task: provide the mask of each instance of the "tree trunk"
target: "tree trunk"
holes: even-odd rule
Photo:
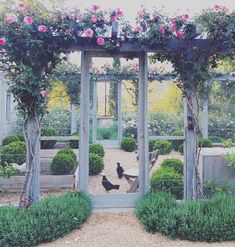
[[[75,133],[77,130],[77,126],[78,128],[77,123],[77,116],[76,105],[71,103],[71,134]]]
[[[32,115],[28,116],[25,122],[23,131],[24,133],[26,144],[27,155],[26,160],[26,164],[27,170],[25,183],[20,198],[19,206],[22,207],[28,207],[31,203],[35,203],[39,200],[40,192],[40,142],[41,128],[41,124],[38,117],[36,116]]]

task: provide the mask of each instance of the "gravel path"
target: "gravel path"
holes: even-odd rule
[[[121,213],[115,214],[111,213],[105,214],[103,213],[99,214],[95,213],[88,222],[84,224],[80,230],[75,230],[63,238],[57,240],[51,243],[42,244],[37,247],[174,247],[235,247],[235,242],[214,243],[208,244],[210,243],[198,242],[196,243],[187,241],[175,240],[171,240],[159,234],[152,235],[144,231],[135,217],[132,213]]]

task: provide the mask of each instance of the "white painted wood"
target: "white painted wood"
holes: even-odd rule
[[[137,193],[130,193],[126,194],[115,194],[97,195],[93,195],[92,197],[94,208],[127,208],[134,207],[138,199],[140,198],[141,194]]]
[[[79,151],[79,180],[80,181],[76,181],[76,185],[79,182],[79,186],[75,186],[81,191],[87,193],[88,191],[88,186],[89,164],[89,91],[90,87],[89,86],[90,82],[89,75],[90,77],[89,70],[91,61],[91,57],[90,57],[85,53],[87,52],[81,52],[81,90],[80,121],[80,128]]]
[[[147,68],[147,53],[141,53],[139,56],[139,92],[138,105],[137,128],[138,147],[139,151],[139,188],[140,194],[144,194],[148,192],[149,190],[149,141],[148,134],[147,107],[148,95]]]
[[[185,137],[183,136],[149,136],[149,139],[152,140],[185,140]]]
[[[71,104],[71,134],[75,133],[78,129],[77,117],[77,113],[76,106],[75,104]]]
[[[208,93],[204,93],[203,98],[203,103],[202,118],[202,134],[203,138],[208,138]]]
[[[195,178],[194,174],[196,157],[196,135],[193,130],[190,129],[190,123],[188,118],[193,118],[192,113],[187,103],[186,98],[184,101],[184,120],[185,132],[184,153],[184,198],[187,199],[192,199],[194,195],[195,191]],[[187,90],[186,88],[186,95],[189,100],[192,104],[192,106],[195,113],[196,111],[196,98],[195,94],[193,94],[192,90],[188,88]]]
[[[113,56],[118,57],[129,57],[138,58],[139,52],[133,51],[135,52],[129,52],[127,51],[123,52],[119,52],[116,54],[115,55],[112,53],[101,50],[99,51],[86,51],[87,54],[91,57],[115,57]]]
[[[122,97],[122,83],[120,80],[118,83],[118,101],[117,99],[118,107],[118,138],[119,144],[121,147],[122,137],[122,99],[121,101]]]
[[[41,136],[40,140],[43,141],[41,140],[46,141],[50,140],[61,141],[66,141],[75,140],[79,140],[79,137],[77,136]]]
[[[92,130],[92,141],[94,144],[97,143],[97,82],[95,81],[93,81],[93,113]]]

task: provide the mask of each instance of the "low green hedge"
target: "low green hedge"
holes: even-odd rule
[[[156,141],[157,140],[149,140],[149,152],[155,151],[154,150],[154,145]]]
[[[48,126],[46,126],[42,128],[41,132],[41,136],[56,136],[57,134],[57,130],[55,128]],[[44,149],[52,149],[56,143],[56,141],[52,140],[48,140],[50,141],[41,141],[41,148]]]
[[[104,168],[104,163],[102,157],[101,158],[98,154],[90,153],[89,156],[89,175],[96,175],[100,173]]]
[[[177,151],[178,151],[180,145],[183,144],[183,140],[172,140],[172,145],[174,150]],[[172,135],[175,136],[184,136],[184,132],[181,130],[177,130],[173,132]]]
[[[74,158],[73,153],[72,155],[67,153],[60,153],[55,155],[50,166],[50,169],[53,174],[58,175],[63,175],[70,174],[74,169],[76,165],[76,161]]]
[[[170,141],[164,140],[155,140],[155,142],[153,148],[155,150],[157,150],[158,149],[160,154],[163,155],[170,153],[172,150],[172,145]]]
[[[12,135],[5,137],[2,141],[2,145],[5,146],[11,143],[20,141],[18,136],[16,135]]]
[[[150,181],[151,191],[154,192],[159,191],[171,193],[173,195],[178,199],[182,199],[183,195],[183,176],[177,172],[176,172],[174,168],[168,167],[161,167],[161,168],[155,171],[152,175]]]
[[[92,210],[91,200],[85,195],[79,192],[70,192],[59,196],[50,196],[26,209],[17,210],[16,208],[10,207],[0,207],[0,246],[8,247],[13,246],[25,247],[29,246],[31,247],[43,242],[48,242],[63,236],[75,229],[78,228],[91,216]]]
[[[182,175],[183,175],[184,166],[181,160],[174,158],[167,158],[169,159],[164,159],[164,161],[159,165],[162,167],[168,167],[172,168],[177,172]]]
[[[59,154],[66,154],[71,156],[71,158],[72,156],[74,160],[76,163],[77,158],[75,152],[70,148],[64,148],[60,150],[57,152],[57,156]]]
[[[70,148],[75,149],[79,148],[79,132],[78,131],[74,133],[73,132],[72,136],[77,136],[78,138],[78,140],[70,140],[69,143]]]
[[[204,138],[199,138],[198,143],[199,147],[212,147],[212,141],[210,139]]]
[[[100,144],[90,144],[89,147],[89,153],[93,153],[98,155],[103,158],[105,153],[103,146]]]
[[[178,151],[181,152],[179,153],[183,155],[184,153],[184,144],[180,144],[178,148]]]
[[[184,239],[194,241],[205,241],[210,242],[231,240],[235,240],[235,197],[223,194],[218,194],[209,199],[198,200],[194,201],[187,201],[179,203],[170,195],[166,193],[156,192],[158,193],[150,193],[139,200],[136,206],[136,216],[147,231],[153,233],[159,232],[173,238]]]
[[[121,148],[125,151],[129,152],[133,152],[136,148],[136,140],[134,138],[130,137],[123,137],[121,145]]]
[[[3,147],[0,151],[1,160],[1,164],[3,165],[6,163],[17,163],[18,165],[22,165],[25,161],[26,163],[26,146],[25,142],[17,141],[18,142],[13,142]]]

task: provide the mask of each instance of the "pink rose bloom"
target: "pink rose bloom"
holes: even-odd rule
[[[173,21],[170,25],[170,31],[173,32],[175,31],[176,23],[174,22]]]
[[[183,39],[183,33],[180,31],[178,31],[177,34],[176,34],[178,39],[181,40]]]
[[[135,31],[138,32],[142,32],[142,28],[140,24],[137,24],[135,28]]]
[[[111,19],[112,22],[115,22],[117,18],[117,16],[112,16]]]
[[[146,11],[142,10],[138,12],[138,17],[141,19],[143,19],[145,15],[145,12]]]
[[[40,25],[38,28],[39,32],[46,32],[47,30],[47,26],[43,25]]]
[[[189,19],[189,15],[188,14],[184,14],[180,17],[184,20],[188,20]]]
[[[5,44],[6,42],[5,38],[0,38],[0,46],[6,45]]]
[[[123,11],[118,8],[116,11],[116,16],[119,17],[123,17],[124,16]]]
[[[11,13],[7,13],[6,16],[5,21],[6,19],[6,22],[10,24],[16,22],[17,22],[17,16],[15,14]]]
[[[96,23],[97,21],[97,16],[93,15],[92,14],[90,21],[92,23]]]
[[[40,94],[42,97],[46,97],[48,94],[46,90],[41,90]]]
[[[19,7],[22,11],[27,11],[29,9],[22,3],[21,4],[20,2]]]
[[[214,5],[213,9],[216,11],[217,11],[221,10],[221,6],[217,5]]]
[[[81,21],[84,17],[85,16],[81,13],[79,13],[77,17],[77,20]]]
[[[66,34],[70,34],[71,32],[70,28],[66,29],[65,32]]]
[[[159,30],[160,32],[160,33],[164,34],[165,32],[165,30],[164,25],[161,25]]]
[[[102,37],[98,37],[97,42],[98,45],[102,46],[104,43],[104,38]]]
[[[30,16],[25,16],[24,19],[24,23],[28,25],[31,25],[33,22],[33,18]]]
[[[92,7],[92,11],[96,12],[100,7],[99,5],[93,4]]]
[[[94,31],[90,28],[89,28],[85,30],[85,36],[91,38],[93,37]]]

